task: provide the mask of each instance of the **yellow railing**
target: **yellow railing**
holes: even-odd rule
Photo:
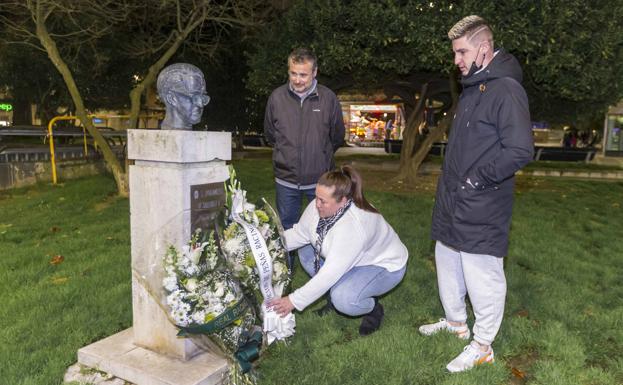
[[[78,116],[55,116],[48,124],[48,132],[50,152],[50,157],[52,172],[52,180],[53,184],[57,184],[57,175],[54,143],[53,130],[53,126],[57,121],[66,120],[79,120]],[[106,119],[113,118],[129,118],[129,115],[88,115],[87,117],[91,119],[96,118]],[[87,135],[85,126],[81,124],[83,135],[84,155],[88,156]],[[156,115],[150,115],[148,116],[139,116],[139,118],[149,118],[162,119],[162,116]]]

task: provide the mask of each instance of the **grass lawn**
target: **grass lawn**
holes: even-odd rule
[[[409,267],[404,281],[382,300],[387,315],[380,331],[362,339],[356,332],[360,321],[333,314],[321,318],[310,312],[322,304],[318,303],[297,316],[297,332],[290,344],[270,346],[258,363],[262,384],[498,384],[587,385],[623,383],[623,257],[623,183],[519,177],[511,235],[511,246],[506,262],[508,291],[505,320],[494,346],[497,363],[458,375],[446,374],[444,365],[460,351],[465,343],[445,334],[424,338],[417,333],[417,326],[443,316],[438,297],[429,227],[434,195],[434,177],[423,177],[414,189],[393,188],[386,172],[364,172],[368,196],[397,231],[410,251]],[[43,185],[0,193],[0,289],[5,298],[0,315],[0,384],[60,384],[66,368],[75,362],[78,348],[131,326],[129,217],[127,200],[114,197],[115,183],[106,176],[69,181],[58,187]],[[236,160],[235,166],[251,200],[264,196],[273,201],[272,171],[269,159]],[[300,267],[296,271],[294,287],[304,284],[307,278]]]

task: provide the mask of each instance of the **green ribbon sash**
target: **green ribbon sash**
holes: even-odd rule
[[[260,353],[260,348],[262,341],[262,333],[258,331],[253,332],[239,348],[234,355],[238,361],[240,366],[243,373],[248,373],[252,367],[251,362],[258,358]]]
[[[247,308],[247,302],[243,299],[232,306],[227,308],[224,312],[206,324],[198,325],[194,324],[186,327],[178,326],[179,330],[176,336],[185,337],[191,334],[210,334],[220,330],[231,324],[242,316]]]

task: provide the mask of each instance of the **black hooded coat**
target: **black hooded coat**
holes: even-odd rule
[[[534,148],[527,95],[521,84],[522,74],[519,62],[510,54],[500,49],[490,63],[481,71],[461,80],[463,87],[453,121],[441,175],[438,184],[432,222],[432,238],[460,251],[504,257],[508,250],[508,237],[512,212],[515,172],[532,160]]]

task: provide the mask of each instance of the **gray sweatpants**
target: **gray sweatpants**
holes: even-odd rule
[[[435,250],[435,255],[439,293],[447,321],[466,322],[467,316],[465,298],[468,294],[474,311],[475,323],[473,328],[474,340],[482,344],[491,345],[500,327],[503,317],[506,292],[506,281],[503,268],[503,258],[482,254],[472,254],[450,248],[437,240]]]

